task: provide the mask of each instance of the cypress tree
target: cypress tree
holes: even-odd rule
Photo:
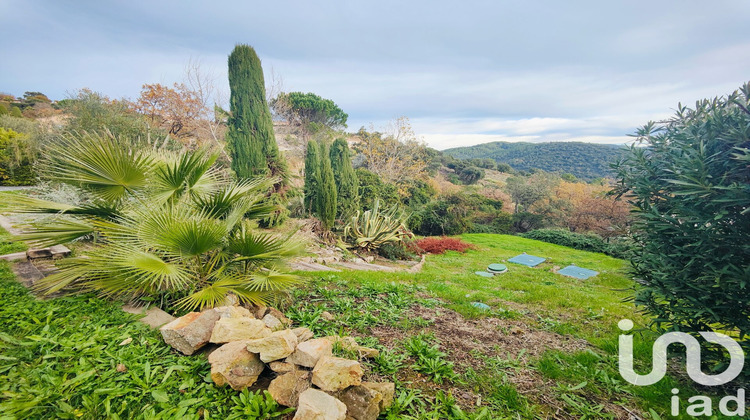
[[[264,102],[265,98],[263,75],[260,60],[252,47],[245,45],[237,45],[228,58],[228,71],[230,90],[230,115],[228,122],[227,142],[229,147],[232,160],[231,166],[238,178],[248,178],[253,176],[266,174],[268,165],[263,147],[263,137],[273,136],[270,114]],[[264,118],[267,113],[269,118]]]
[[[286,182],[287,172],[286,164],[278,149],[273,130],[272,118],[266,99],[263,71],[260,60],[253,48],[247,45],[236,45],[228,60],[228,70],[230,89],[230,116],[228,122],[227,140],[232,158],[232,168],[238,177],[243,178],[268,174],[281,177],[281,184]],[[277,183],[276,192],[281,188]]]
[[[336,194],[336,187],[333,172],[331,166],[331,160],[326,145],[321,144],[320,151],[320,186],[318,190],[318,204],[317,213],[323,224],[326,229],[330,229],[334,223],[336,215],[336,203],[337,199]]]
[[[345,139],[339,137],[333,143],[330,149],[330,154],[331,164],[337,189],[337,217],[343,217],[353,212],[357,209],[357,200],[359,184],[356,174],[352,166],[348,145]]]
[[[320,175],[319,148],[317,143],[313,141],[309,141],[307,145],[304,174],[304,203],[306,211],[310,214],[317,213],[318,195],[320,184]]]

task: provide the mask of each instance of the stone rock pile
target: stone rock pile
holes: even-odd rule
[[[217,386],[228,385],[237,391],[253,386],[264,371],[270,371],[273,376],[267,390],[279,404],[298,408],[293,419],[374,420],[393,402],[395,388],[394,383],[378,383],[362,381],[363,371],[358,361],[333,356],[333,345],[358,353],[362,357],[375,357],[379,353],[375,349],[359,346],[353,338],[333,336],[318,338],[307,328],[290,328],[292,322],[276,309],[264,307],[248,309],[237,306],[226,306],[190,313],[163,326],[160,330],[165,342],[185,355],[190,355],[207,345],[214,344],[220,346],[209,353],[208,360],[211,366],[211,378]]]

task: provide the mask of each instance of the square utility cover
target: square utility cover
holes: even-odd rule
[[[545,261],[545,258],[529,255],[525,253],[509,259],[508,261],[513,263],[525,265],[530,267],[534,267],[539,264]]]
[[[595,271],[575,266],[576,265],[570,265],[558,271],[558,273],[566,276],[573,277],[579,279],[587,279],[594,276],[598,275],[599,273]]]

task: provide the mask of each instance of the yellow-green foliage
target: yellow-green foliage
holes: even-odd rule
[[[398,242],[402,241],[404,237],[411,235],[404,224],[404,215],[395,206],[383,212],[380,211],[380,204],[377,200],[372,210],[368,210],[361,214],[359,211],[354,215],[344,229],[344,237],[348,239],[356,248],[368,251],[372,251],[377,249],[385,243]]]
[[[33,152],[29,144],[27,135],[8,129],[0,128],[0,185],[28,185],[33,183],[35,178],[32,165],[33,159]]]

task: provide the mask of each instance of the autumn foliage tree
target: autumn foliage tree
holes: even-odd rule
[[[364,164],[367,169],[383,178],[385,181],[398,184],[411,179],[421,178],[425,176],[428,163],[426,146],[418,139],[406,117],[401,117],[395,121],[387,128],[385,133],[375,132],[368,132],[362,128],[357,134],[360,140],[354,149],[364,157]]]
[[[139,97],[134,104],[135,110],[147,116],[152,124],[165,130],[168,134],[182,139],[192,136],[199,125],[198,121],[204,114],[204,106],[195,92],[190,89],[184,84],[175,83],[172,88],[159,84],[144,84]]]

